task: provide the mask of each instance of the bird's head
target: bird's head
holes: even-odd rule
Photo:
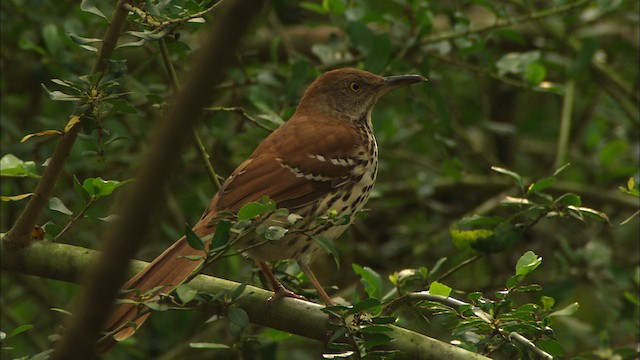
[[[390,90],[405,85],[426,81],[426,78],[420,75],[404,75],[385,77],[361,70],[352,68],[345,68],[326,72],[317,78],[306,90],[297,109],[297,113],[306,115],[319,114],[333,117],[350,122],[367,121],[373,107],[379,98]]]

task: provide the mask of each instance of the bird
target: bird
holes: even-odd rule
[[[385,77],[355,68],[342,68],[325,72],[308,86],[291,118],[265,138],[250,156],[236,168],[223,184],[193,228],[193,232],[202,238],[215,232],[216,226],[224,214],[235,213],[244,205],[268,197],[280,207],[304,217],[296,226],[303,231],[291,231],[276,241],[269,241],[255,247],[256,237],[241,240],[235,245],[254,261],[266,276],[275,294],[268,300],[272,302],[282,297],[303,298],[281,285],[266,262],[287,259],[294,259],[316,289],[323,302],[328,306],[335,304],[310,269],[310,265],[321,249],[313,236],[335,241],[348,227],[367,201],[376,179],[378,164],[378,148],[372,127],[371,112],[378,99],[389,91],[402,86],[427,81],[422,75],[399,75]],[[203,263],[192,259],[198,256],[204,257],[205,251],[191,247],[184,235],[156,258],[144,269],[123,285],[123,292],[120,298],[131,300],[150,291],[154,294],[169,293],[185,281]],[[106,335],[101,341],[103,350],[131,336],[148,317],[150,312],[140,316],[138,307],[130,301],[121,301],[114,308],[105,325]],[[348,219],[342,222],[316,221],[331,210],[336,217]]]

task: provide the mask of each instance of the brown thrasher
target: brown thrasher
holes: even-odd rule
[[[284,124],[264,139],[251,156],[238,167],[225,182],[193,229],[198,236],[204,237],[215,232],[215,225],[221,213],[236,213],[244,204],[269,196],[277,205],[310,220],[302,222],[314,236],[321,236],[332,241],[341,235],[366,202],[376,179],[378,156],[377,144],[372,130],[371,111],[377,100],[388,91],[399,86],[425,81],[421,75],[408,75],[384,77],[357,69],[346,68],[326,72],[315,80],[305,92],[293,116]],[[267,277],[275,293],[270,302],[282,296],[299,297],[285,288],[275,277],[265,262],[284,259],[295,259],[327,305],[334,304],[311,271],[309,265],[320,249],[308,234],[292,232],[279,239],[244,252],[255,261]],[[184,256],[205,256],[205,251],[193,249],[183,236],[159,256],[148,266],[125,284],[122,289],[139,289],[142,294],[156,288],[155,294],[170,292],[187,279],[202,262],[188,259]],[[102,340],[103,350],[133,334],[138,327],[150,314],[139,316],[137,307],[132,304],[121,304],[116,307],[105,325],[108,332],[119,329],[112,338]],[[313,220],[326,214],[330,210],[335,210],[339,216],[350,216],[349,224],[336,225],[329,223],[318,226]],[[254,238],[237,244],[240,249],[251,246]],[[134,299],[139,295],[129,291],[123,298]],[[133,321],[137,326],[122,327]]]

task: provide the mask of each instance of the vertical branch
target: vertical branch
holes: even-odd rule
[[[9,248],[21,248],[29,245],[30,235],[50,197],[54,187],[58,180],[81,127],[82,119],[75,121],[73,116],[64,133],[52,155],[48,164],[29,201],[12,227],[4,238],[3,245]],[[128,14],[128,11],[122,7],[131,0],[119,0],[103,40],[103,44],[94,63],[92,74],[103,72],[106,68],[106,62],[112,55]]]
[[[232,61],[241,36],[264,3],[250,0],[223,1],[202,47],[193,57],[191,70],[183,87],[176,95],[176,100],[164,115],[150,140],[150,145],[138,168],[135,182],[122,193],[117,206],[118,221],[111,226],[103,242],[102,254],[87,272],[74,314],[53,357],[55,359],[91,359],[96,357],[95,348],[101,330],[126,275],[129,260],[136,252],[140,239],[144,237],[151,225],[151,213],[161,200],[161,195],[170,175],[177,164],[179,155],[196,120],[200,117],[203,107],[209,103],[213,95],[214,86],[222,81],[225,72]]]
[[[193,135],[194,145],[204,165],[206,171],[217,192],[221,187],[221,183],[210,161],[210,158],[198,133],[195,126],[193,128]],[[161,38],[158,42],[161,53],[174,93],[177,93],[179,89],[179,84],[175,69],[170,59],[168,50],[166,43],[165,38]]]
[[[566,163],[569,144],[569,139],[571,126],[573,105],[575,92],[575,80],[569,79],[566,84],[561,116],[561,120],[558,140],[556,157],[554,165],[556,169],[562,166]]]

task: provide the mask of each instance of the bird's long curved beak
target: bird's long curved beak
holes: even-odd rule
[[[394,88],[415,83],[427,81],[427,78],[421,75],[398,75],[396,76],[390,76],[384,78],[384,83],[383,88],[385,92]]]

